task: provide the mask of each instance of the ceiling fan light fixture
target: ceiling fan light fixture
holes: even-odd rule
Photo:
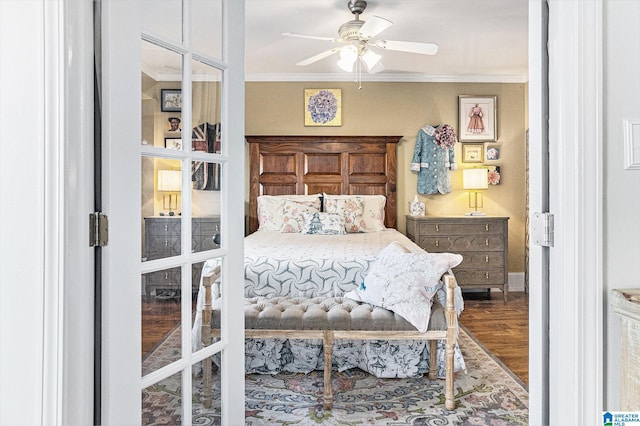
[[[340,59],[337,63],[340,68],[347,72],[352,72],[353,68],[355,62],[358,57],[358,49],[353,45],[348,45],[340,48]]]
[[[367,69],[372,70],[378,63],[381,59],[381,55],[378,54],[369,49],[366,49],[362,55],[361,57],[367,68]]]

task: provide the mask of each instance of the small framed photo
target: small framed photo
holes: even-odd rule
[[[497,141],[497,96],[483,96],[459,95],[459,118],[458,141],[463,142],[488,141]]]
[[[462,144],[462,161],[466,163],[484,163],[484,144]]]
[[[180,138],[172,138],[168,137],[164,139],[165,147],[165,148],[177,150],[181,150],[182,148],[182,139]]]
[[[341,126],[341,89],[304,89],[304,126]]]
[[[182,98],[181,89],[161,89],[161,112],[181,112],[182,102]]]
[[[489,161],[499,160],[500,156],[500,149],[498,146],[488,145],[486,148],[485,158],[488,162]]]

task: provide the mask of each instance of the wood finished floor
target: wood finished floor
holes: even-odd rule
[[[489,299],[486,293],[464,293],[465,308],[460,317],[460,322],[495,356],[499,359],[515,374],[524,382],[528,384],[528,295],[523,292],[509,292],[508,301],[505,305],[501,292],[492,292]]]
[[[488,299],[488,293],[464,293],[465,309],[460,317],[460,322],[493,354],[524,382],[528,384],[528,295],[522,292],[509,292],[509,300],[505,305],[501,293],[493,292]],[[161,300],[148,299],[142,302],[143,319],[142,324],[143,337],[142,342],[142,359],[149,353],[180,323],[180,303],[177,299]]]

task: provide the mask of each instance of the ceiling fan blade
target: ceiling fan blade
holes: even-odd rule
[[[360,29],[360,33],[361,33],[363,37],[368,39],[374,37],[390,27],[393,23],[387,19],[376,16],[372,16],[367,19]]]
[[[334,38],[318,36],[299,34],[286,32],[288,33],[283,33],[280,35],[284,36],[297,38],[312,39],[317,40],[330,41],[334,42],[339,41],[338,39]]]
[[[389,50],[393,50],[406,52],[422,54],[433,55],[437,53],[438,49],[438,44],[430,43],[399,41],[383,40],[379,40],[372,43],[376,47]]]
[[[303,60],[297,63],[296,64],[296,65],[301,66],[305,66],[313,63],[332,55],[340,50],[340,47],[337,47],[330,50],[322,52],[318,54]]]

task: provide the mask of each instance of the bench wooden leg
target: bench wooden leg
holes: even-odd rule
[[[429,340],[430,348],[430,354],[429,369],[429,373],[428,377],[433,380],[437,378],[437,340]]]
[[[445,391],[445,407],[449,410],[455,410],[454,389],[454,344],[447,340],[446,347],[446,368]]]
[[[324,408],[329,411],[332,407],[333,400],[332,385],[332,381],[331,377],[332,373],[332,363],[333,341],[333,332],[330,330],[325,330],[323,334],[324,358]]]

